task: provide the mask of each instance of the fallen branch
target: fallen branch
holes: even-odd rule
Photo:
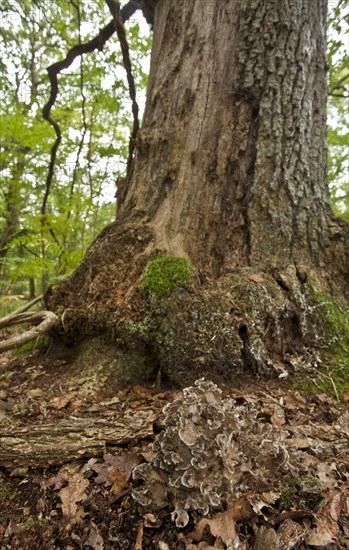
[[[91,457],[102,456],[106,451],[108,446],[124,445],[136,438],[143,438],[153,435],[153,422],[155,418],[155,414],[150,414],[146,419],[134,418],[108,420],[97,418],[81,418],[73,417],[58,423],[36,424],[25,427],[15,426],[11,423],[6,428],[6,424],[1,427],[0,434],[0,467],[46,467],[85,457]]]
[[[47,333],[58,321],[58,317],[53,312],[44,310],[31,313],[25,312],[42,299],[41,295],[24,306],[20,307],[15,311],[0,319],[0,328],[4,328],[19,324],[27,323],[35,326],[21,334],[17,334],[1,342],[0,343],[0,352],[2,352],[22,346],[24,344],[36,339],[41,335]]]

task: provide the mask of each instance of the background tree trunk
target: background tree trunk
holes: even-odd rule
[[[107,227],[92,245],[81,265],[72,276],[47,294],[46,299],[50,308],[117,308],[128,301],[132,311],[135,290],[140,281],[147,261],[156,251],[188,258],[202,278],[217,279],[242,268],[250,272],[263,271],[271,274],[284,291],[302,284],[309,278],[339,294],[348,293],[348,227],[333,219],[326,175],[326,74],[325,41],[326,2],[322,0],[310,0],[306,2],[271,0],[266,2],[234,0],[216,2],[163,0],[155,3],[153,47],[147,99],[142,127],[138,135],[136,153],[131,175],[117,190],[118,213],[116,222]],[[237,357],[238,352],[252,365],[247,325],[241,323],[232,349],[224,355]],[[268,292],[274,295],[274,307],[287,309],[284,299],[272,290],[272,279],[268,279]],[[226,288],[223,303],[216,307],[228,312]],[[267,309],[265,304],[258,310],[262,318]],[[203,308],[210,314],[208,302],[203,300]],[[248,291],[240,285],[239,293]],[[296,329],[294,339],[301,337]]]

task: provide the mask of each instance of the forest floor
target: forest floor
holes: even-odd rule
[[[140,507],[132,497],[132,470],[138,464],[152,459],[152,442],[162,428],[162,408],[180,395],[180,391],[134,386],[117,392],[107,384],[99,386],[91,379],[75,372],[73,376],[68,362],[35,353],[20,357],[7,353],[0,355],[0,549],[64,549],[91,548],[95,550],[112,549],[166,549],[206,550],[218,548],[269,550],[299,548],[317,548],[336,549],[349,548],[349,409],[348,398],[339,403],[323,393],[302,394],[294,388],[288,378],[267,380],[241,376],[236,384],[223,384],[223,393],[241,403],[252,403],[259,407],[265,420],[288,431],[308,467],[307,474],[297,478],[280,492],[267,491],[261,494],[251,492],[239,499],[238,505],[220,510],[205,520],[192,512],[189,523],[184,529],[177,528],[171,518],[171,508],[156,511]],[[75,429],[68,433],[59,427],[73,424]],[[84,426],[84,437],[80,440],[79,427]],[[121,425],[123,430],[122,436],[117,435]]]

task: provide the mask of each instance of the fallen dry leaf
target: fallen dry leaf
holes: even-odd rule
[[[317,465],[317,477],[324,483],[330,483],[332,484],[336,482],[336,466],[334,463],[330,464],[332,465],[322,462]]]
[[[332,405],[333,405],[333,401],[332,400],[327,394],[323,393],[316,393],[315,396],[320,403],[326,403]]]
[[[79,473],[82,474],[92,469],[92,466],[99,460],[96,458],[90,458],[86,464],[80,469]]]
[[[280,427],[286,424],[284,408],[278,403],[273,400],[266,399],[263,404],[261,411],[263,414],[270,418],[270,421],[275,425]]]
[[[347,411],[339,417],[336,422],[335,426],[338,432],[341,436],[345,436],[349,437],[349,411]]]
[[[109,487],[113,482],[110,476],[113,476],[113,467],[123,471],[123,476],[126,483],[130,478],[133,470],[140,462],[139,457],[135,453],[129,452],[119,455],[112,455],[107,452],[104,456],[104,463],[91,464],[91,469],[97,473],[98,475],[94,481],[98,484],[104,484]]]
[[[260,275],[256,274],[249,274],[247,278],[256,283],[262,283],[264,282],[264,278]]]
[[[288,409],[292,410],[296,410],[304,408],[307,402],[306,399],[297,392],[288,391],[286,395],[284,397],[284,406]]]
[[[72,462],[67,464],[63,465],[57,473],[57,474],[49,478],[44,484],[45,487],[53,487],[54,490],[60,490],[63,486],[67,484],[72,475],[77,473],[79,470],[79,464]]]
[[[57,397],[56,397],[50,400],[49,403],[52,407],[58,410],[59,410],[67,406],[72,400],[76,395],[76,392],[69,392],[61,396]]]
[[[236,520],[239,513],[236,507],[234,506],[223,513],[219,514],[212,519],[201,519],[198,523],[194,532],[190,535],[194,540],[198,542],[202,540],[204,530],[206,526],[209,526],[212,536],[221,539],[223,543],[228,544],[235,542],[239,542],[236,526]]]
[[[109,480],[112,485],[110,490],[117,496],[126,488],[128,487],[128,483],[126,479],[126,474],[124,470],[118,467],[109,467],[108,472]]]
[[[91,528],[89,533],[89,537],[86,543],[85,542],[85,546],[89,546],[95,550],[103,550],[104,548],[104,541],[96,525],[92,522],[91,523]]]
[[[153,397],[151,390],[141,385],[138,384],[132,387],[133,394],[134,393],[138,398],[152,399]]]
[[[62,488],[65,484],[66,486],[70,474],[66,471],[60,471],[54,476],[53,476],[46,481],[45,486],[48,487],[53,487],[54,490],[58,490]]]
[[[289,440],[289,443],[293,446],[299,449],[306,449],[310,447],[310,445],[307,439],[298,437],[294,437]]]
[[[85,490],[89,484],[88,480],[79,474],[73,474],[68,481],[68,485],[60,490],[59,495],[62,501],[62,511],[63,515],[71,519],[75,517],[78,509],[77,503],[86,499],[87,497]]]
[[[349,484],[347,484],[342,486],[340,490],[331,491],[322,501],[316,514],[316,526],[305,539],[306,543],[310,546],[316,546],[324,547],[334,543],[336,543],[339,532],[339,525],[337,521],[341,514],[345,510],[346,502],[346,496],[349,488]]]
[[[79,399],[72,401],[69,405],[68,410],[69,408],[69,412],[75,412],[80,409],[81,406],[83,402]]]

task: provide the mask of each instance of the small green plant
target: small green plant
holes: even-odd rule
[[[43,518],[41,519],[35,516],[29,516],[25,523],[25,529],[30,530],[36,530],[40,528],[40,527],[44,527],[46,523],[46,520]]]
[[[288,509],[293,508],[302,509],[307,508],[314,509],[319,503],[321,499],[321,484],[319,479],[314,476],[302,476],[294,478],[290,486],[280,495],[280,505],[282,509]]]
[[[16,355],[18,357],[24,356],[34,351],[35,343],[35,341],[31,341],[22,345],[22,346],[15,350],[14,355]]]
[[[153,298],[167,298],[174,289],[182,287],[187,289],[192,277],[192,268],[187,259],[159,254],[155,259],[149,261],[146,267],[143,281],[140,287],[141,290],[149,295]]]

